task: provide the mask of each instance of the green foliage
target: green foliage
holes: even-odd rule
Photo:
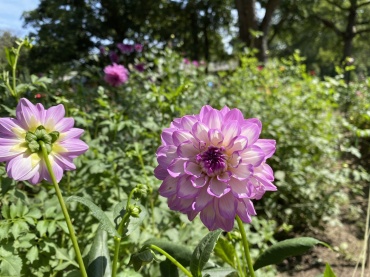
[[[302,255],[316,245],[319,244],[325,245],[326,247],[330,247],[326,244],[316,239],[309,237],[299,237],[301,238],[288,239],[277,243],[272,246],[262,253],[255,262],[253,268],[257,270],[263,267],[273,264],[277,264],[281,262],[288,257]]]

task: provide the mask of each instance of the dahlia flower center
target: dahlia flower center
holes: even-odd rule
[[[210,146],[205,152],[198,154],[196,158],[202,168],[203,172],[207,174],[209,176],[215,176],[222,173],[226,171],[227,168],[226,157],[223,153],[225,150],[223,147],[219,148],[212,146]]]
[[[27,132],[25,138],[27,145],[29,150],[33,153],[39,152],[41,149],[40,142],[43,141],[46,147],[48,153],[50,153],[51,152],[53,143],[59,138],[59,132],[55,131],[48,133],[47,132],[44,126],[40,125],[41,126],[38,126],[34,132],[28,131]]]

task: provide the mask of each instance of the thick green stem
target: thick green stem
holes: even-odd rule
[[[168,259],[182,271],[185,275],[189,277],[193,277],[191,273],[178,262],[178,261],[165,251],[159,247],[154,245],[149,245],[148,247],[151,249],[156,251],[167,257],[166,258]]]
[[[249,271],[249,275],[252,277],[255,277],[254,271],[251,258],[250,255],[248,241],[246,235],[246,234],[243,223],[239,217],[240,216],[236,216],[236,220],[239,228],[240,233],[241,233],[244,250],[245,256],[246,258]]]
[[[119,237],[114,237],[114,242],[115,246],[113,262],[112,269],[112,277],[116,277],[118,266],[118,261],[120,246],[121,238]],[[126,212],[121,221],[117,231],[119,235],[121,235],[123,231],[123,229],[125,222],[129,219],[130,215],[128,212],[127,208],[126,207]],[[131,194],[130,193],[129,199],[131,198]],[[129,201],[128,202],[129,204]]]
[[[83,277],[87,277],[87,275],[85,267],[80,250],[78,244],[77,239],[75,235],[73,226],[68,213],[64,200],[57,182],[50,162],[45,144],[43,141],[39,141],[39,143],[41,147],[43,156],[46,166],[51,178],[53,184],[55,188],[56,194],[58,198],[65,220],[66,221],[70,236],[76,255],[77,260],[80,267],[80,270]]]

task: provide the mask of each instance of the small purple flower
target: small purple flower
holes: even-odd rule
[[[135,44],[134,47],[135,51],[139,53],[141,53],[143,49],[143,45],[141,44]]]
[[[183,61],[183,63],[187,65],[188,64],[190,64],[190,60],[186,58],[184,58]]]
[[[118,86],[126,82],[127,82],[129,74],[128,70],[122,65],[119,65],[115,63],[113,63],[113,65],[106,66],[104,70],[105,74],[104,78],[106,82],[113,86]]]
[[[64,170],[72,170],[77,169],[73,163],[73,159],[87,151],[88,147],[84,142],[79,139],[84,130],[73,127],[74,123],[74,118],[65,118],[65,110],[62,104],[46,109],[40,103],[33,105],[29,100],[22,98],[18,104],[16,111],[16,118],[0,118],[0,162],[6,162],[6,170],[9,177],[15,180],[26,180],[35,185],[43,180],[52,181],[45,164],[39,143],[42,140],[45,144],[52,167],[53,171],[58,182],[61,180]]]
[[[145,71],[145,64],[141,63],[137,64],[133,67],[138,71],[141,72],[143,72]]]
[[[106,54],[106,50],[104,46],[99,46],[99,48],[100,54],[104,56]]]
[[[129,54],[133,52],[134,50],[134,46],[132,45],[120,43],[119,44],[118,42],[117,47],[121,52],[121,53],[125,54]]]
[[[164,129],[161,136],[162,144],[157,151],[157,160],[159,164],[155,170],[155,176],[162,181],[159,191],[161,196],[168,198],[168,206],[172,209],[188,215],[189,220],[193,220],[199,212],[201,220],[210,231],[220,228],[226,231],[232,231],[234,224],[234,220],[237,214],[245,223],[251,223],[251,216],[257,215],[251,200],[261,198],[266,191],[276,191],[276,186],[272,183],[274,179],[273,170],[265,161],[275,153],[276,145],[275,140],[267,139],[259,139],[262,127],[261,123],[257,118],[245,119],[240,110],[226,107],[220,110],[215,109],[207,105],[202,108],[199,115],[188,115],[174,120],[168,128]]]
[[[119,62],[119,58],[117,53],[113,51],[110,51],[109,54],[110,61],[113,63],[117,63]]]
[[[195,67],[199,67],[199,62],[197,60],[193,60],[195,61],[192,61],[192,63]]]

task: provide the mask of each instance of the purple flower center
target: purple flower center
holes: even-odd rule
[[[212,146],[210,146],[206,151],[197,155],[196,159],[199,163],[205,173],[209,176],[215,176],[222,173],[226,171],[227,167],[226,158],[224,154],[222,153],[225,151],[224,147],[219,148]]]

